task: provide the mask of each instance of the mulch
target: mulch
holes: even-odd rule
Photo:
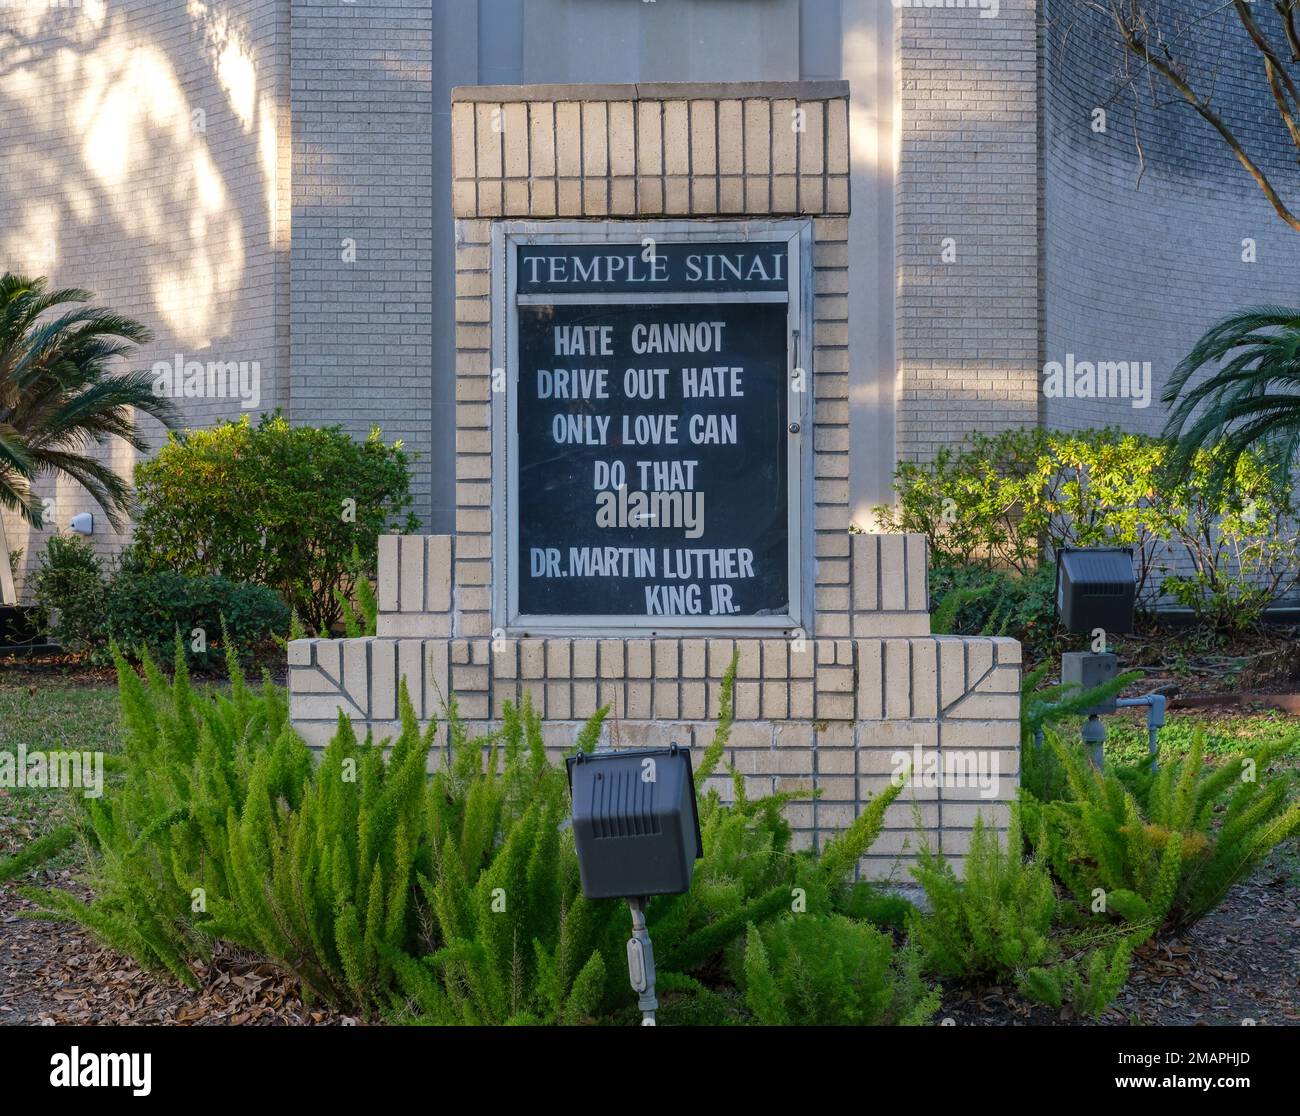
[[[1287,873],[1267,865],[1234,887],[1216,910],[1182,933],[1165,935],[1145,944],[1135,955],[1126,988],[1097,1023],[1116,1026],[1300,1025],[1300,895]],[[938,1018],[962,1025],[1078,1025],[1092,1022],[1077,1018],[1068,1006],[1059,1013],[1021,997],[1012,987],[989,986],[946,993]]]
[[[350,1025],[359,1021],[319,1005],[305,1005],[298,982],[261,958],[220,946],[209,964],[196,963],[195,972],[202,986],[193,991],[167,974],[154,974],[97,944],[85,931],[73,923],[35,921],[20,915],[36,908],[11,885],[0,886],[0,1025],[176,1025],[193,1026]],[[84,893],[68,870],[30,877],[24,882],[49,884]]]
[[[99,945],[75,924],[32,921],[19,914],[34,907],[12,885],[0,886],[0,1024],[53,1025],[351,1025],[360,1021],[318,1005],[305,1005],[297,981],[263,959],[220,947],[209,964],[195,966],[202,987],[194,992],[167,975],[152,974]],[[1099,1022],[1108,1025],[1241,1025],[1249,1019],[1260,1025],[1300,1025],[1300,898],[1285,873],[1267,867],[1235,887],[1217,910],[1181,935],[1168,935],[1145,945],[1135,958],[1128,986]],[[1024,999],[1010,986],[988,986],[947,992],[938,1019],[952,1024],[986,1026],[1083,1024],[1068,1007],[1059,1013]],[[77,890],[71,870],[43,874],[43,882]]]

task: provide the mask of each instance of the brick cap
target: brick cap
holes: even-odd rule
[[[808,101],[847,98],[849,94],[849,82],[841,80],[814,81],[717,82],[668,82],[609,84],[592,83],[584,84],[474,85],[453,87],[452,102],[512,103],[517,102],[679,100],[726,100],[756,98],[791,99]]]

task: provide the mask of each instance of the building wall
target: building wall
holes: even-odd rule
[[[332,0],[98,4],[90,0],[79,10],[40,13],[30,35],[39,57],[7,63],[4,79],[23,107],[2,125],[21,158],[6,161],[0,207],[12,229],[10,257],[25,262],[55,224],[64,247],[56,278],[114,292],[114,305],[146,319],[159,333],[158,353],[261,359],[264,404],[282,404],[297,422],[339,422],[358,435],[376,423],[415,452],[414,508],[432,530],[452,530],[455,521],[454,254],[451,187],[450,88],[458,84],[501,82],[850,79],[850,182],[855,199],[842,295],[852,312],[839,348],[848,368],[852,457],[847,478],[851,522],[868,526],[871,506],[889,499],[894,460],[897,381],[903,385],[898,452],[920,457],[971,429],[1021,421],[1027,271],[1030,171],[1025,169],[1025,30],[1033,25],[1030,0],[1004,0],[998,19],[981,19],[978,10],[903,9],[872,0],[716,0],[632,4],[576,0],[397,0],[351,5]],[[129,152],[130,174],[112,159],[108,176],[86,168],[85,97],[35,97],[32,88],[97,89],[84,59],[112,69],[137,47],[153,93],[130,93],[135,132],[100,131],[100,144]],[[48,158],[36,192],[26,171],[52,143],[81,171],[55,176]],[[181,134],[182,104],[206,106],[210,124],[203,144]],[[938,271],[935,241],[949,233],[959,240],[959,263]],[[190,422],[209,423],[231,412],[230,406],[188,405]],[[901,138],[896,131],[897,90],[905,89]],[[67,492],[68,511],[80,510],[85,498]],[[894,346],[896,289],[901,346]],[[895,174],[906,188],[895,205]],[[159,127],[172,137],[160,152]]]
[[[1163,107],[1156,107],[1145,84],[1135,96],[1119,94],[1123,54],[1111,31],[1096,15],[1064,0],[1046,0],[1041,61],[1043,80],[1043,362],[1116,361],[1151,364],[1147,406],[1128,398],[1044,398],[1043,419],[1046,426],[1067,431],[1112,425],[1129,432],[1158,436],[1168,415],[1159,399],[1172,372],[1210,326],[1232,311],[1255,305],[1294,305],[1300,284],[1300,235],[1283,222],[1217,134],[1191,107],[1157,85]],[[1258,59],[1234,13],[1206,0],[1184,0],[1163,10],[1171,34],[1181,21],[1200,18],[1195,34],[1179,37],[1177,50],[1202,89],[1214,89],[1214,104],[1294,207],[1299,204],[1293,150],[1269,94]],[[1195,568],[1181,548],[1167,545],[1157,552],[1158,570],[1187,574]],[[1093,126],[1097,107],[1105,107],[1104,131]],[[1246,240],[1254,241],[1255,262],[1243,258]],[[1257,17],[1272,32],[1273,12]]]
[[[453,86],[483,84],[769,81],[849,79],[853,133],[850,172],[855,204],[852,235],[856,245],[844,294],[853,311],[851,345],[860,358],[851,367],[856,456],[850,480],[854,522],[867,523],[870,507],[888,495],[894,457],[893,281],[894,89],[892,41],[895,13],[888,3],[877,0],[665,0],[650,4],[605,0],[481,0],[477,3],[434,1],[434,104],[433,325],[432,488],[426,521],[435,532],[453,530],[456,503],[449,479],[454,468],[455,403],[450,369],[454,363],[453,256],[456,242],[450,214],[450,93]]]
[[[430,138],[433,129],[432,20],[429,0],[387,0],[383,3],[340,4],[337,0],[300,0],[292,4],[291,70],[294,178],[292,198],[291,390],[294,422],[313,424],[339,423],[357,437],[380,425],[386,441],[401,439],[418,457],[411,486],[417,514],[429,516],[432,438],[430,418],[435,379],[451,375],[448,366],[432,367],[434,280],[432,227],[435,223]]]
[[[901,129],[895,226],[897,244],[898,458],[927,461],[941,447],[960,443],[972,432],[1035,424],[1038,414],[1038,309],[1036,0],[1001,0],[996,17],[984,17],[979,8],[901,8],[897,43]]]
[[[1134,408],[1129,400],[1047,399],[1043,413],[1048,426],[1069,430],[1108,425],[1148,434],[1160,433],[1166,415],[1158,397],[1171,372],[1205,330],[1230,311],[1257,304],[1294,304],[1300,283],[1300,235],[1284,224],[1212,128],[1176,97],[1161,90],[1164,107],[1155,108],[1145,87],[1137,98],[1117,96],[1122,54],[1105,24],[1070,0],[1046,0],[1043,52],[1045,359],[1151,361],[1154,381],[1150,407]],[[1264,83],[1258,58],[1233,14],[1210,0],[1179,0],[1185,18],[1217,10],[1221,14],[1198,25],[1198,34],[1181,41],[1179,51],[1203,45],[1191,58],[1196,73],[1212,78],[1216,105],[1296,205],[1294,154]],[[1258,263],[1243,262],[1243,239],[1257,241]],[[1104,133],[1093,129],[1093,112],[1100,105],[1107,109]],[[1258,17],[1271,28],[1272,11]]]
[[[48,276],[52,287],[82,287],[94,293],[94,303],[142,321],[156,337],[128,362],[132,368],[150,368],[156,360],[255,361],[260,365],[260,409],[287,404],[288,321],[287,118],[288,5],[276,0],[239,0],[223,4],[85,0],[77,8],[3,5],[0,16],[0,269]],[[95,512],[94,542],[107,554],[124,543],[78,485],[50,481],[38,491],[54,500],[49,523],[63,529],[79,511]],[[205,425],[241,413],[239,399],[179,399],[188,425]],[[19,581],[50,532],[31,530],[6,513],[9,546],[26,550]],[[114,467],[129,476],[136,454],[119,442],[103,451]],[[155,442],[162,436],[158,423],[144,419]]]

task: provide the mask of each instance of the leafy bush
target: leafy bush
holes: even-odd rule
[[[913,873],[925,892],[926,910],[914,910],[908,921],[909,936],[928,970],[949,979],[1014,980],[1023,994],[1059,1010],[1067,1001],[1078,1015],[1096,1019],[1125,987],[1132,952],[1153,930],[1148,926],[1107,928],[1100,934],[1064,934],[1062,920],[1069,912],[1060,904],[1050,869],[1041,858],[1024,856],[1020,805],[1014,806],[1005,847],[978,817],[960,881],[944,858],[923,845]]]
[[[1072,683],[1042,686],[1042,682],[1055,664],[1046,660],[1038,667],[1023,676],[1021,686],[1021,787],[1041,801],[1053,801],[1068,794],[1065,773],[1056,759],[1055,751],[1040,745],[1040,736],[1054,726],[1077,721],[1088,709],[1104,704],[1141,676],[1140,672],[1126,672],[1096,687],[1083,689]]]
[[[89,650],[99,644],[105,617],[105,574],[102,561],[88,541],[79,537],[54,534],[50,537],[44,551],[38,556],[34,582],[36,603],[46,615],[50,634],[68,652]]]
[[[355,547],[364,571],[374,571],[378,536],[387,530],[415,530],[419,523],[410,512],[408,457],[400,442],[385,444],[376,428],[365,441],[355,441],[339,427],[292,426],[278,413],[263,415],[256,427],[245,419],[171,437],[155,458],[136,468],[138,508],[134,550],[146,571],[173,570],[194,575],[214,574],[275,589],[313,633],[327,628],[343,614],[338,595],[351,597],[361,575],[351,558]]]
[[[1212,481],[1220,460],[1218,450],[1199,450],[1183,480],[1171,485],[1164,478],[1168,447],[1159,440],[1109,428],[1072,433],[1031,428],[974,436],[963,450],[944,449],[929,463],[900,463],[896,473],[897,506],[875,509],[883,530],[925,533],[934,561],[941,567],[983,566],[1030,574],[1044,557],[1063,546],[1121,545],[1134,548],[1139,600],[1147,608],[1166,594],[1210,624],[1235,631],[1256,622],[1262,610],[1294,585],[1299,572],[1291,559],[1300,543],[1300,524],[1291,498],[1259,455],[1247,453],[1236,461],[1226,488]],[[994,591],[982,596],[987,608],[1002,602]],[[1184,572],[1172,572],[1171,559],[1182,559]]]
[[[1036,848],[1084,911],[1091,911],[1099,896],[1105,900],[1101,913],[1118,916],[1124,923],[1149,936],[1166,923],[1176,928],[1190,925],[1216,906],[1233,884],[1252,869],[1280,842],[1300,832],[1300,802],[1287,803],[1292,777],[1288,770],[1269,771],[1269,764],[1293,742],[1275,741],[1229,760],[1213,771],[1204,770],[1202,738],[1198,735],[1187,757],[1179,761],[1163,755],[1157,774],[1143,767],[1098,771],[1051,732],[1046,739],[1064,776],[1064,798],[1046,803],[1025,795],[1026,828]]]
[[[580,893],[571,833],[560,834],[568,800],[564,772],[547,761],[538,716],[528,707],[508,709],[498,738],[470,738],[450,709],[451,760],[434,774],[428,797],[430,865],[418,878],[429,928],[422,942],[431,951],[420,960],[404,955],[394,956],[396,976],[405,1002],[398,1018],[442,1025],[525,1023],[581,1023],[600,1013],[609,978],[599,940],[611,910],[622,905],[589,903]],[[604,711],[585,724],[578,746],[594,747]]]
[[[0,859],[0,883],[4,883],[23,875],[34,868],[42,864],[72,844],[76,838],[76,831],[71,825],[61,825],[32,841],[20,851],[12,856]]]
[[[1155,492],[1153,478],[1163,454],[1159,442],[1111,429],[1069,433],[1032,427],[972,436],[966,449],[942,448],[930,463],[901,462],[894,477],[899,506],[878,508],[875,513],[885,529],[926,534],[935,563],[948,567],[982,563],[1027,574],[1040,562],[1042,540],[1053,545],[1133,545],[1145,551],[1154,535],[1154,524],[1145,507]]]
[[[210,906],[211,922],[199,924],[203,932],[260,952],[289,966],[311,990],[331,1003],[371,1010],[390,981],[393,954],[408,943],[414,923],[410,899],[416,871],[429,867],[423,841],[426,756],[432,744],[432,728],[422,737],[402,684],[402,727],[385,761],[383,745],[358,742],[345,717],[317,767],[299,784],[296,778],[307,748],[294,736],[252,764],[241,814],[228,811],[223,821],[213,812],[207,819],[217,839],[216,863],[221,867],[219,895]],[[287,780],[295,799],[282,795]]]
[[[1124,988],[1128,978],[1130,962],[1135,943],[1133,938],[1125,936],[1112,943],[1088,950],[1050,966],[1033,968],[1024,973],[1019,983],[1020,990],[1028,997],[1059,1010],[1067,1001],[1078,1015],[1094,1019],[1100,1016]]]
[[[235,648],[248,649],[266,641],[289,623],[289,610],[274,592],[257,585],[238,584],[219,576],[192,577],[171,571],[148,574],[122,569],[107,586],[101,638],[133,650],[147,648],[157,652],[173,644],[178,632],[199,665],[210,666],[217,660],[216,637]],[[191,637],[196,628],[204,633],[201,644]]]
[[[546,762],[539,719],[527,708],[506,715],[502,728],[504,775],[494,776],[495,751],[482,740],[467,740],[452,718],[452,764],[435,777],[432,826],[437,854],[434,881],[422,881],[437,949],[422,960],[398,965],[408,1016],[430,1022],[572,1022],[629,1011],[625,951],[630,922],[626,905],[617,901],[590,901],[582,897],[571,831],[556,835],[567,804],[565,776]],[[789,909],[797,886],[802,887],[810,911],[825,913],[843,892],[859,858],[875,839],[897,787],[876,798],[850,828],[826,844],[820,857],[792,852],[790,828],[781,811],[791,793],[748,799],[742,778],[733,771],[734,802],[725,806],[716,787],[703,791],[698,802],[703,851],[686,894],[657,897],[647,907],[647,925],[654,943],[660,993],[677,1001],[666,1006],[675,1017],[725,1021],[734,1014],[701,978],[722,968],[739,981],[742,957],[732,948],[750,924],[763,925]],[[713,740],[698,761],[695,778],[700,791],[723,758],[731,724],[734,662],[724,682],[720,716]],[[583,727],[576,747],[590,749],[599,737],[599,717]]]
[[[759,1023],[777,1026],[802,1025],[922,1025],[939,1009],[939,990],[929,988],[920,977],[916,953],[906,949],[896,953],[890,936],[868,924],[839,915],[789,914],[762,929],[749,925],[744,958],[745,1002]]]
[[[947,859],[922,842],[913,874],[926,895],[928,910],[915,912],[909,922],[909,936],[922,955],[926,968],[945,977],[983,976],[1000,979],[1043,962],[1052,951],[1050,932],[1058,908],[1051,876],[1043,865],[1023,857],[1018,808],[1014,807],[1005,847],[978,815],[965,861],[964,879],[959,881]]]
[[[364,563],[360,556],[358,547],[354,544],[346,570],[352,580],[355,602],[350,600],[339,587],[334,590],[334,597],[339,607],[346,638],[357,638],[377,635],[378,602]]]
[[[1055,575],[1053,567],[1039,565],[1023,575],[976,564],[958,567],[936,567],[931,569],[930,578],[932,632],[936,634],[962,634],[1012,637],[1021,642],[1029,656],[1036,658],[1054,648],[1063,636],[1055,612]]]
[[[87,880],[95,898],[89,903],[63,890],[27,892],[50,916],[76,920],[105,944],[129,956],[148,969],[166,971],[193,988],[198,985],[189,961],[211,955],[211,938],[203,932],[208,908],[232,894],[233,883],[226,826],[243,815],[254,767],[268,775],[259,780],[274,813],[299,804],[311,767],[310,754],[289,727],[287,704],[281,691],[268,682],[258,695],[247,689],[232,650],[229,661],[232,682],[229,694],[200,695],[191,686],[178,641],[173,679],[166,679],[146,654],[146,686],[119,654],[116,658],[124,728],[125,779],[101,798],[79,799],[79,825],[92,849]]]
[[[269,639],[289,623],[289,611],[274,592],[256,585],[238,584],[217,576],[190,577],[174,571],[146,573],[129,560],[109,574],[87,541],[53,535],[40,560],[35,582],[38,603],[51,617],[50,629],[65,650],[89,653],[92,659],[108,658],[111,641],[135,654],[144,648],[156,653],[174,645],[179,632],[198,665],[208,666],[216,661],[218,641],[245,650]],[[205,633],[201,643],[191,639],[195,628]]]

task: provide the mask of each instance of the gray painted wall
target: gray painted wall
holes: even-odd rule
[[[1212,128],[1191,107],[1157,86],[1161,107],[1156,107],[1146,86],[1137,97],[1117,96],[1122,55],[1110,29],[1076,0],[1046,0],[1041,57],[1044,291],[1042,300],[1044,361],[1151,361],[1151,405],[1135,408],[1128,399],[1044,399],[1044,425],[1068,431],[1107,425],[1150,436],[1161,432],[1167,414],[1159,399],[1171,372],[1210,325],[1231,311],[1258,304],[1295,304],[1300,290],[1300,238],[1278,216]],[[1188,56],[1193,73],[1214,91],[1214,105],[1294,204],[1300,203],[1292,150],[1263,81],[1260,63],[1235,15],[1214,0],[1177,0],[1181,20],[1206,16],[1195,36],[1180,40],[1179,51],[1202,49]],[[1189,572],[1191,563],[1179,548],[1168,548],[1159,559],[1173,571]],[[1243,262],[1243,242],[1247,237],[1257,241],[1258,262]],[[1093,110],[1106,107],[1106,132],[1092,130]],[[1270,29],[1275,13],[1263,10],[1256,15]]]

